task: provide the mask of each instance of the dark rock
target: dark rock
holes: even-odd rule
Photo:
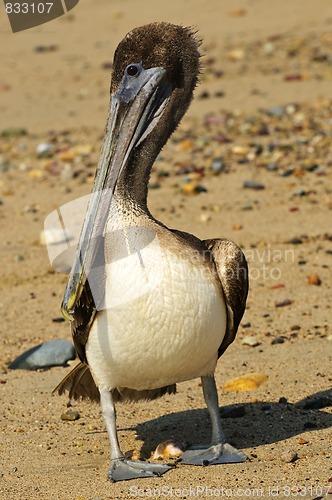
[[[244,181],[243,186],[244,188],[257,190],[261,190],[265,189],[265,185],[254,180],[246,180],[248,181]]]
[[[74,346],[68,340],[62,339],[49,341],[34,347],[25,352],[19,356],[12,362],[8,365],[10,369],[18,369],[35,370],[49,368],[53,366],[66,366],[68,361],[75,359],[76,355]]]
[[[294,300],[286,299],[280,302],[276,303],[276,307],[284,307],[292,304]]]
[[[303,240],[301,238],[295,237],[293,238],[292,238],[286,241],[285,243],[290,244],[298,245],[303,243]]]
[[[197,193],[206,192],[208,191],[206,187],[202,185],[198,185],[196,189],[196,191]]]
[[[285,342],[285,341],[284,337],[280,336],[278,336],[274,338],[271,343],[273,345],[277,344],[281,344]]]
[[[283,397],[280,397],[278,402],[279,404],[283,404],[283,405],[288,403],[288,402],[287,398]]]
[[[198,97],[198,99],[206,99],[210,97],[210,93],[208,91],[204,91],[200,93]]]
[[[294,173],[294,169],[287,169],[289,170],[285,170],[279,173],[281,174],[278,174],[282,177],[287,177],[293,174]]]
[[[39,45],[34,47],[34,51],[38,53],[53,52],[57,50],[58,50],[58,46],[54,44],[50,44],[52,45]]]
[[[262,407],[262,411],[266,414],[270,414],[271,412],[271,406],[268,404],[263,404]]]
[[[223,157],[217,157],[219,158],[214,158],[213,160],[210,168],[211,170],[214,174],[218,174],[224,171],[226,166],[225,162]]]

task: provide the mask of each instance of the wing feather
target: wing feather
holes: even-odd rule
[[[228,319],[226,333],[222,343],[219,348],[218,353],[219,358],[235,338],[239,325],[245,311],[247,297],[249,284],[247,261],[241,249],[232,241],[225,239],[212,239],[202,241],[212,254],[223,290],[226,302]]]

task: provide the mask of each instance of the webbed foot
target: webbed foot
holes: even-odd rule
[[[138,478],[151,477],[158,477],[174,467],[170,465],[162,464],[158,464],[136,460],[131,460],[123,458],[118,459],[114,459],[111,461],[111,465],[108,472],[108,479],[113,482],[122,481]]]
[[[243,462],[248,459],[246,455],[232,446],[228,443],[220,443],[209,447],[197,446],[187,450],[180,458],[181,463],[192,465],[201,465],[205,466],[217,464],[230,463]]]

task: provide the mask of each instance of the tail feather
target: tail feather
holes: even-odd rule
[[[87,365],[83,363],[79,363],[70,372],[57,386],[53,391],[53,393],[57,393],[60,395],[64,394],[67,390],[69,393],[69,398],[77,400],[82,399],[90,399],[91,401],[100,402],[100,396],[99,391],[92,377],[91,371]]]
[[[64,394],[67,390],[69,393],[69,398],[77,400],[82,399],[90,399],[91,401],[98,402],[100,401],[100,393],[94,381],[89,366],[83,363],[79,363],[57,386],[53,391],[53,393]],[[174,394],[176,391],[176,384],[170,385],[159,388],[143,390],[140,391],[124,387],[116,388],[112,390],[112,395],[115,402],[119,401],[124,402],[128,401],[153,400],[158,398],[166,394]]]

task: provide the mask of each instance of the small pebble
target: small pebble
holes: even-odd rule
[[[227,59],[233,62],[236,62],[244,59],[245,58],[245,54],[244,50],[239,48],[240,49],[234,49],[230,51],[226,54]]]
[[[153,190],[161,188],[161,184],[157,182],[150,182],[148,187]]]
[[[225,163],[224,158],[220,157],[221,158],[216,158],[213,160],[211,165],[210,168],[213,173],[217,175],[218,174],[224,171],[226,166]]]
[[[18,369],[35,370],[49,368],[53,366],[66,366],[68,361],[75,359],[76,355],[75,348],[70,341],[63,339],[56,339],[58,340],[49,341],[32,348],[22,354],[9,364],[9,369]]]
[[[287,463],[291,463],[297,460],[298,458],[297,452],[295,450],[291,449],[282,453],[280,457],[283,462]]]
[[[241,342],[243,345],[247,345],[253,347],[255,347],[261,344],[261,343],[258,338],[259,337],[253,336],[248,335],[244,337]]]
[[[204,91],[202,92],[198,95],[198,99],[208,99],[210,97],[210,93],[208,91]]]
[[[271,412],[271,405],[267,404],[263,404],[265,405],[262,405],[262,411],[266,414],[270,414]]]
[[[279,117],[280,117],[286,114],[286,111],[284,107],[274,106],[275,107],[271,107],[268,109],[268,113],[270,116]]]
[[[54,148],[52,144],[45,143],[41,143],[37,145],[36,149],[36,153],[38,157],[47,157],[52,155],[54,150]]]
[[[294,301],[289,299],[286,299],[280,302],[278,302],[274,305],[277,307],[283,307],[293,304]]]
[[[313,273],[314,274],[310,274],[307,278],[308,284],[313,285],[320,286],[322,282],[321,281],[321,280],[317,274]]]
[[[283,397],[280,397],[278,403],[281,404],[287,404],[288,402],[287,398]]]
[[[244,181],[243,186],[245,188],[257,190],[261,190],[265,189],[265,185],[262,183],[252,180],[246,180],[248,181]]]
[[[281,283],[280,283],[273,285],[269,288],[272,290],[276,290],[285,288],[285,285]]]
[[[182,192],[186,195],[190,195],[197,194],[201,192],[206,192],[207,190],[206,188],[193,181],[194,182],[188,182],[181,184],[181,188]]]
[[[285,243],[290,244],[298,245],[303,243],[303,240],[300,238],[295,237],[293,238],[292,238],[286,241]]]
[[[55,317],[57,318],[52,318],[52,322],[56,323],[60,323],[65,322],[65,318],[63,317]]]
[[[129,450],[125,452],[125,456],[127,459],[136,460],[140,460],[144,459],[141,452],[137,449],[132,449],[134,450]]]
[[[211,221],[212,218],[211,215],[204,213],[203,213],[199,216],[199,220],[204,223]]]
[[[285,341],[284,337],[280,336],[278,336],[274,338],[271,343],[273,345],[277,344],[281,344],[285,342]]]
[[[278,169],[278,165],[275,163],[269,163],[266,165],[266,169],[269,171],[277,171]]]
[[[291,176],[294,172],[294,169],[289,169],[281,171],[279,175],[282,177],[287,177]]]
[[[38,45],[34,47],[34,51],[38,53],[53,52],[57,50],[58,50],[58,46],[54,44],[49,44],[51,45]]]
[[[245,16],[247,12],[246,10],[242,8],[237,8],[239,9],[233,9],[229,11],[229,15],[232,17],[241,17]]]
[[[68,421],[75,421],[79,419],[80,417],[80,415],[78,411],[76,410],[69,410],[61,414],[61,420]]]

